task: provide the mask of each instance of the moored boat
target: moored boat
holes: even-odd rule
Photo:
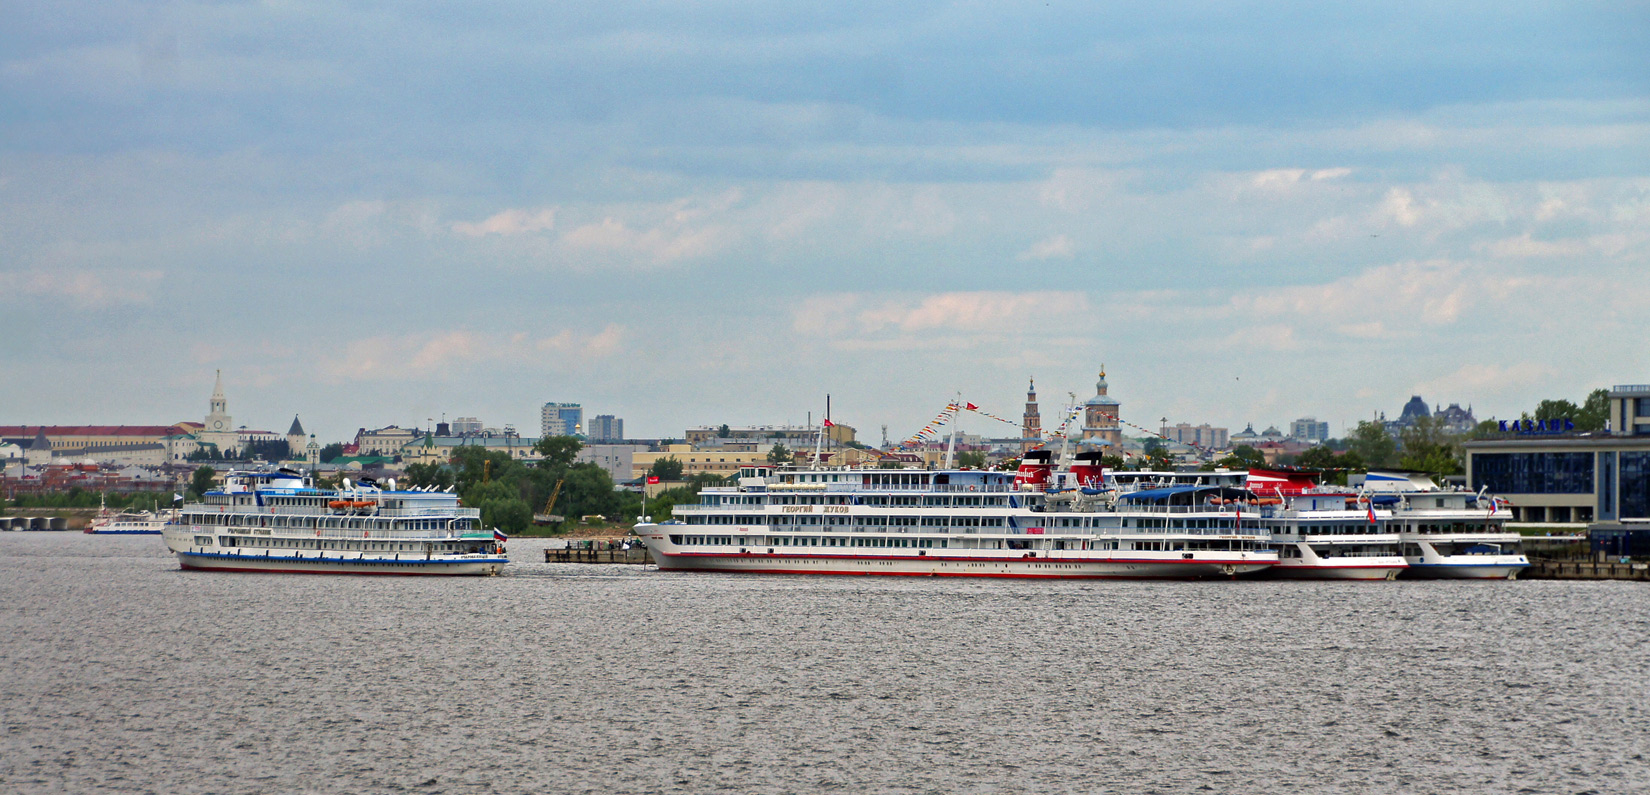
[[[1234,508],[1206,504],[1198,486],[1168,494],[1136,492],[1124,497],[1089,480],[1084,486],[1069,472],[1053,472],[1051,456],[1027,456],[1020,471],[839,469],[777,471],[767,467],[746,467],[736,486],[703,488],[699,505],[675,506],[680,520],[637,526],[655,563],[663,570],[769,573],[988,577],[1177,579],[1242,575],[1263,569],[1277,560],[1263,536],[1240,529]]]
[[[1531,564],[1521,550],[1521,535],[1506,529],[1509,513],[1501,510],[1493,497],[1466,491],[1441,488],[1429,476],[1421,473],[1371,470],[1363,485],[1373,504],[1391,504],[1393,526],[1397,528],[1407,564],[1404,577],[1440,579],[1512,579]]]
[[[1393,580],[1409,565],[1400,552],[1400,537],[1391,522],[1391,512],[1344,488],[1318,485],[1312,473],[1255,469],[1249,471],[1246,486],[1261,498],[1257,523],[1269,533],[1272,547],[1279,553],[1278,563],[1267,571],[1266,576],[1299,579]]]
[[[508,563],[500,534],[480,528],[478,509],[461,507],[455,494],[430,490],[400,490],[368,481],[334,490],[316,488],[311,478],[285,468],[275,472],[237,472],[227,475],[223,488],[205,493],[199,502],[184,504],[177,522],[166,527],[163,536],[183,568],[221,571],[414,575],[495,575]]]

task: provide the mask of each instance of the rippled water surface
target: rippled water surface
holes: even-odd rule
[[[665,574],[635,566],[546,565],[533,542],[513,542],[509,575],[485,580],[231,574],[180,571],[158,538],[8,533],[0,537],[0,792],[268,792],[1189,792],[1650,792],[1650,587],[1617,582],[1133,583]]]

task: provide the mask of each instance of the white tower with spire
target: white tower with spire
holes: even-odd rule
[[[221,455],[239,451],[239,437],[232,423],[232,418],[227,412],[227,402],[223,389],[221,374],[219,369],[213,393],[209,402],[209,412],[205,419],[202,430],[199,435],[199,443],[215,445]]]

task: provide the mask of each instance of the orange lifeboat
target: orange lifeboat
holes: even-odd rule
[[[336,509],[346,509],[352,506],[351,501],[345,500],[333,500],[328,503],[329,508]]]
[[[376,506],[376,501],[366,500],[360,500],[358,501],[354,501],[350,503],[351,507],[358,508],[370,508]]]

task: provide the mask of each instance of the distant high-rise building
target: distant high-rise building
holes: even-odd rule
[[[603,442],[620,441],[624,440],[623,420],[612,415],[597,415],[592,417],[586,431],[587,438],[595,442]]]
[[[450,423],[450,433],[454,436],[471,436],[481,433],[484,424],[477,417],[457,417]]]
[[[569,436],[584,433],[582,407],[579,403],[552,403],[544,404],[541,414],[541,436]]]
[[[1196,426],[1183,422],[1173,426],[1163,426],[1159,435],[1170,441],[1209,450],[1224,450],[1229,444],[1229,432],[1227,428],[1212,426],[1206,423]]]
[[[1317,444],[1329,440],[1329,423],[1317,421],[1315,417],[1305,417],[1296,420],[1291,423],[1290,437],[1296,440]]]

